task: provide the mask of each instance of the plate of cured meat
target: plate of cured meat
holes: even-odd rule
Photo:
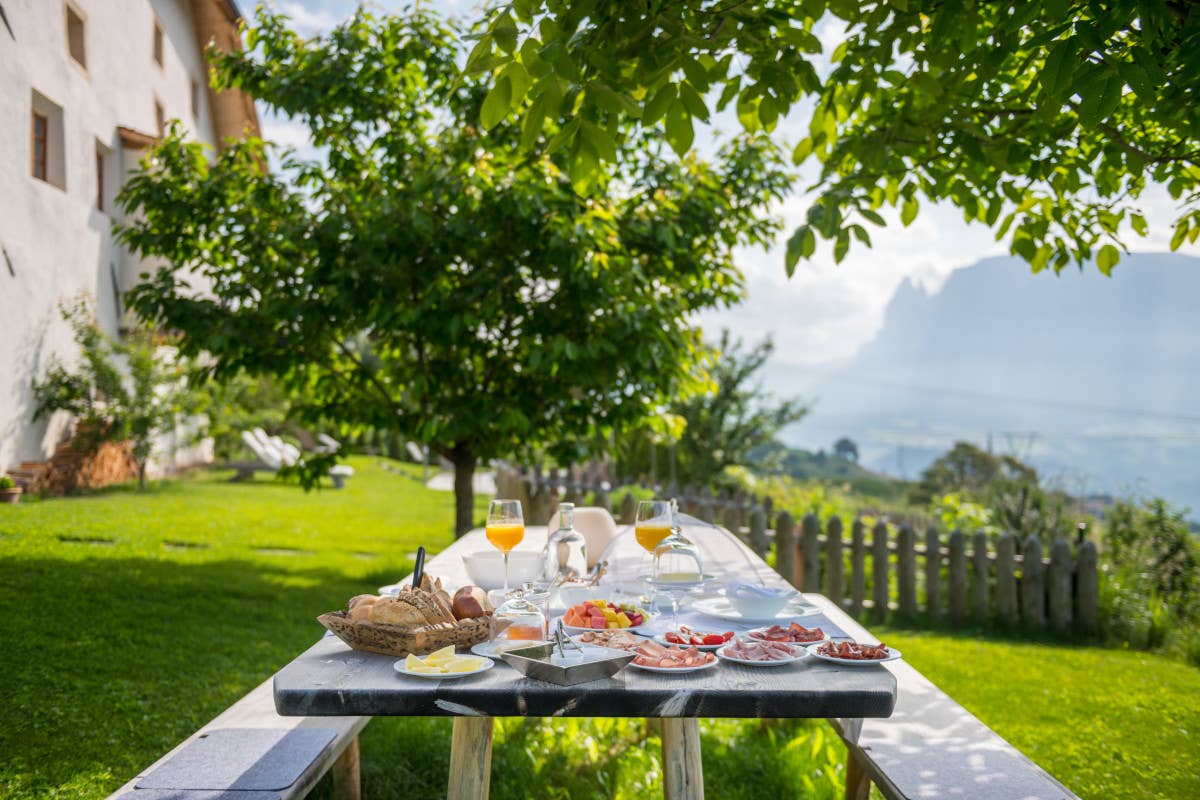
[[[897,660],[902,657],[901,652],[882,643],[875,645],[858,643],[851,640],[829,640],[808,646],[808,652],[816,658],[830,662],[850,666],[867,666]]]
[[[746,634],[751,638],[764,641],[779,642],[805,645],[822,641],[828,638],[824,631],[819,627],[807,628],[792,621],[789,625],[775,625],[751,630]]]
[[[636,650],[637,655],[631,663],[635,667],[652,672],[667,673],[688,673],[715,667],[719,662],[712,652],[703,652],[695,647],[683,647],[665,646],[653,641],[644,641]]]
[[[803,646],[774,641],[766,641],[751,639],[738,639],[717,650],[717,655],[724,660],[743,665],[755,667],[778,666],[795,663],[808,657],[808,652]]]

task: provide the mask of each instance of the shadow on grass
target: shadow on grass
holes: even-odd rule
[[[955,622],[944,616],[933,618],[924,615],[901,617],[893,615],[884,622],[868,616],[862,623],[870,629],[875,626],[902,634],[926,634],[1016,644],[1042,644],[1068,648],[1101,648],[1106,646],[1099,636],[1075,631],[1059,632],[1052,631],[1048,626],[1040,630],[993,621],[967,620]]]
[[[184,565],[171,560],[106,557],[70,559],[0,557],[0,675],[5,676],[5,702],[0,705],[0,797],[45,797],[59,790],[72,797],[103,797],[273,673],[324,633],[314,618],[363,590],[364,583],[332,570],[277,568],[259,563],[230,560]]]

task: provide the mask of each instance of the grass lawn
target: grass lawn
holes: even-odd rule
[[[8,689],[0,710],[0,798],[103,797],[273,672],[321,634],[314,616],[406,573],[418,543],[437,550],[451,540],[452,496],[423,489],[412,470],[403,476],[378,468],[376,459],[352,459],[358,474],[344,491],[308,494],[263,478],[248,484],[229,484],[224,473],[203,473],[157,486],[143,495],[124,487],[90,496],[0,508],[0,669]],[[1153,656],[892,630],[882,631],[916,666],[1007,738],[1085,797],[1199,796],[1196,731],[1200,729],[1200,671]],[[548,797],[640,797],[660,791],[657,733],[640,720],[499,721],[493,769],[493,797]],[[824,722],[704,722],[705,786],[714,798],[839,797],[845,752]],[[362,735],[364,790],[368,796],[445,792],[450,727],[448,719],[378,719]]]

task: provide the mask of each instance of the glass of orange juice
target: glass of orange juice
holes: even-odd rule
[[[509,589],[509,552],[522,541],[524,534],[524,522],[520,500],[496,499],[490,502],[485,531],[487,538],[491,544],[502,552],[504,565],[504,592],[507,596]]]
[[[671,533],[673,522],[673,512],[672,505],[669,501],[661,500],[645,500],[639,502],[635,520],[635,536],[637,541],[648,553],[653,554],[659,543]]]

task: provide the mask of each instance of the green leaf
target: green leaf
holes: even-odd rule
[[[785,40],[802,51],[808,53],[817,54],[822,52],[822,46],[820,40],[809,31],[802,28],[790,27],[783,28],[783,35]]]
[[[709,120],[709,113],[704,101],[700,95],[689,81],[685,81],[679,84],[679,97],[690,114],[706,122]]]
[[[914,221],[918,214],[919,210],[919,206],[917,202],[914,198],[907,198],[902,205],[901,214],[901,221],[903,226],[907,227]]]
[[[469,73],[475,73],[484,71],[486,69],[480,64],[492,54],[494,45],[492,38],[490,36],[484,35],[471,50],[466,62],[465,71]]]
[[[1099,269],[1105,276],[1110,276],[1113,268],[1119,262],[1120,256],[1119,250],[1113,244],[1106,244],[1099,251],[1096,262]]]
[[[815,233],[809,226],[804,225],[797,228],[787,242],[785,258],[785,267],[788,278],[793,275],[798,262],[802,258],[810,258],[815,253],[816,241]]]
[[[886,223],[883,217],[873,210],[865,208],[860,208],[859,213],[869,221],[878,226],[885,227]]]
[[[837,237],[834,248],[834,257],[835,263],[840,263],[844,259],[848,252],[850,244],[850,238],[846,231],[842,231]]]
[[[485,97],[480,114],[480,123],[485,130],[491,129],[505,117],[509,110],[511,98],[511,80],[506,76],[501,76]]]
[[[1066,39],[1057,43],[1046,56],[1039,78],[1045,91],[1052,96],[1061,97],[1069,84],[1074,71],[1077,46],[1073,39]]]
[[[617,154],[614,141],[604,129],[584,119],[581,124],[580,131],[584,141],[599,159],[610,163],[617,162]]]
[[[694,138],[694,131],[691,117],[682,103],[676,99],[667,111],[665,123],[667,138],[669,143],[676,153],[681,157],[687,153],[691,146]]]
[[[751,94],[749,88],[739,95],[737,106],[737,116],[743,127],[748,132],[753,132],[761,128],[758,111],[759,98]]]
[[[563,126],[555,136],[546,144],[546,152],[553,153],[573,141],[580,127],[581,122],[581,118],[576,116]]]
[[[1173,253],[1180,247],[1187,236],[1189,228],[1188,222],[1185,219],[1176,225],[1170,244],[1170,249]]]
[[[792,163],[798,166],[804,162],[811,154],[813,150],[813,141],[811,137],[806,137],[797,144],[792,153]]]
[[[500,73],[502,77],[507,77],[510,82],[510,91],[509,108],[519,106],[524,99],[533,80],[522,64],[513,60]]]
[[[1148,232],[1148,225],[1144,216],[1136,213],[1131,215],[1131,226],[1136,233],[1141,236],[1146,236]]]
[[[723,111],[737,94],[740,89],[741,81],[740,77],[736,77],[726,83],[718,101],[716,107],[718,111]]]
[[[517,31],[515,21],[506,13],[498,17],[490,32],[499,47],[505,52],[512,55],[516,49]]]
[[[659,89],[643,106],[642,121],[644,125],[652,125],[662,118],[676,97],[676,90],[673,84],[668,83]]]
[[[537,142],[544,125],[546,101],[546,95],[539,95],[525,115],[522,121],[522,127],[520,145],[523,150],[531,150]]]

